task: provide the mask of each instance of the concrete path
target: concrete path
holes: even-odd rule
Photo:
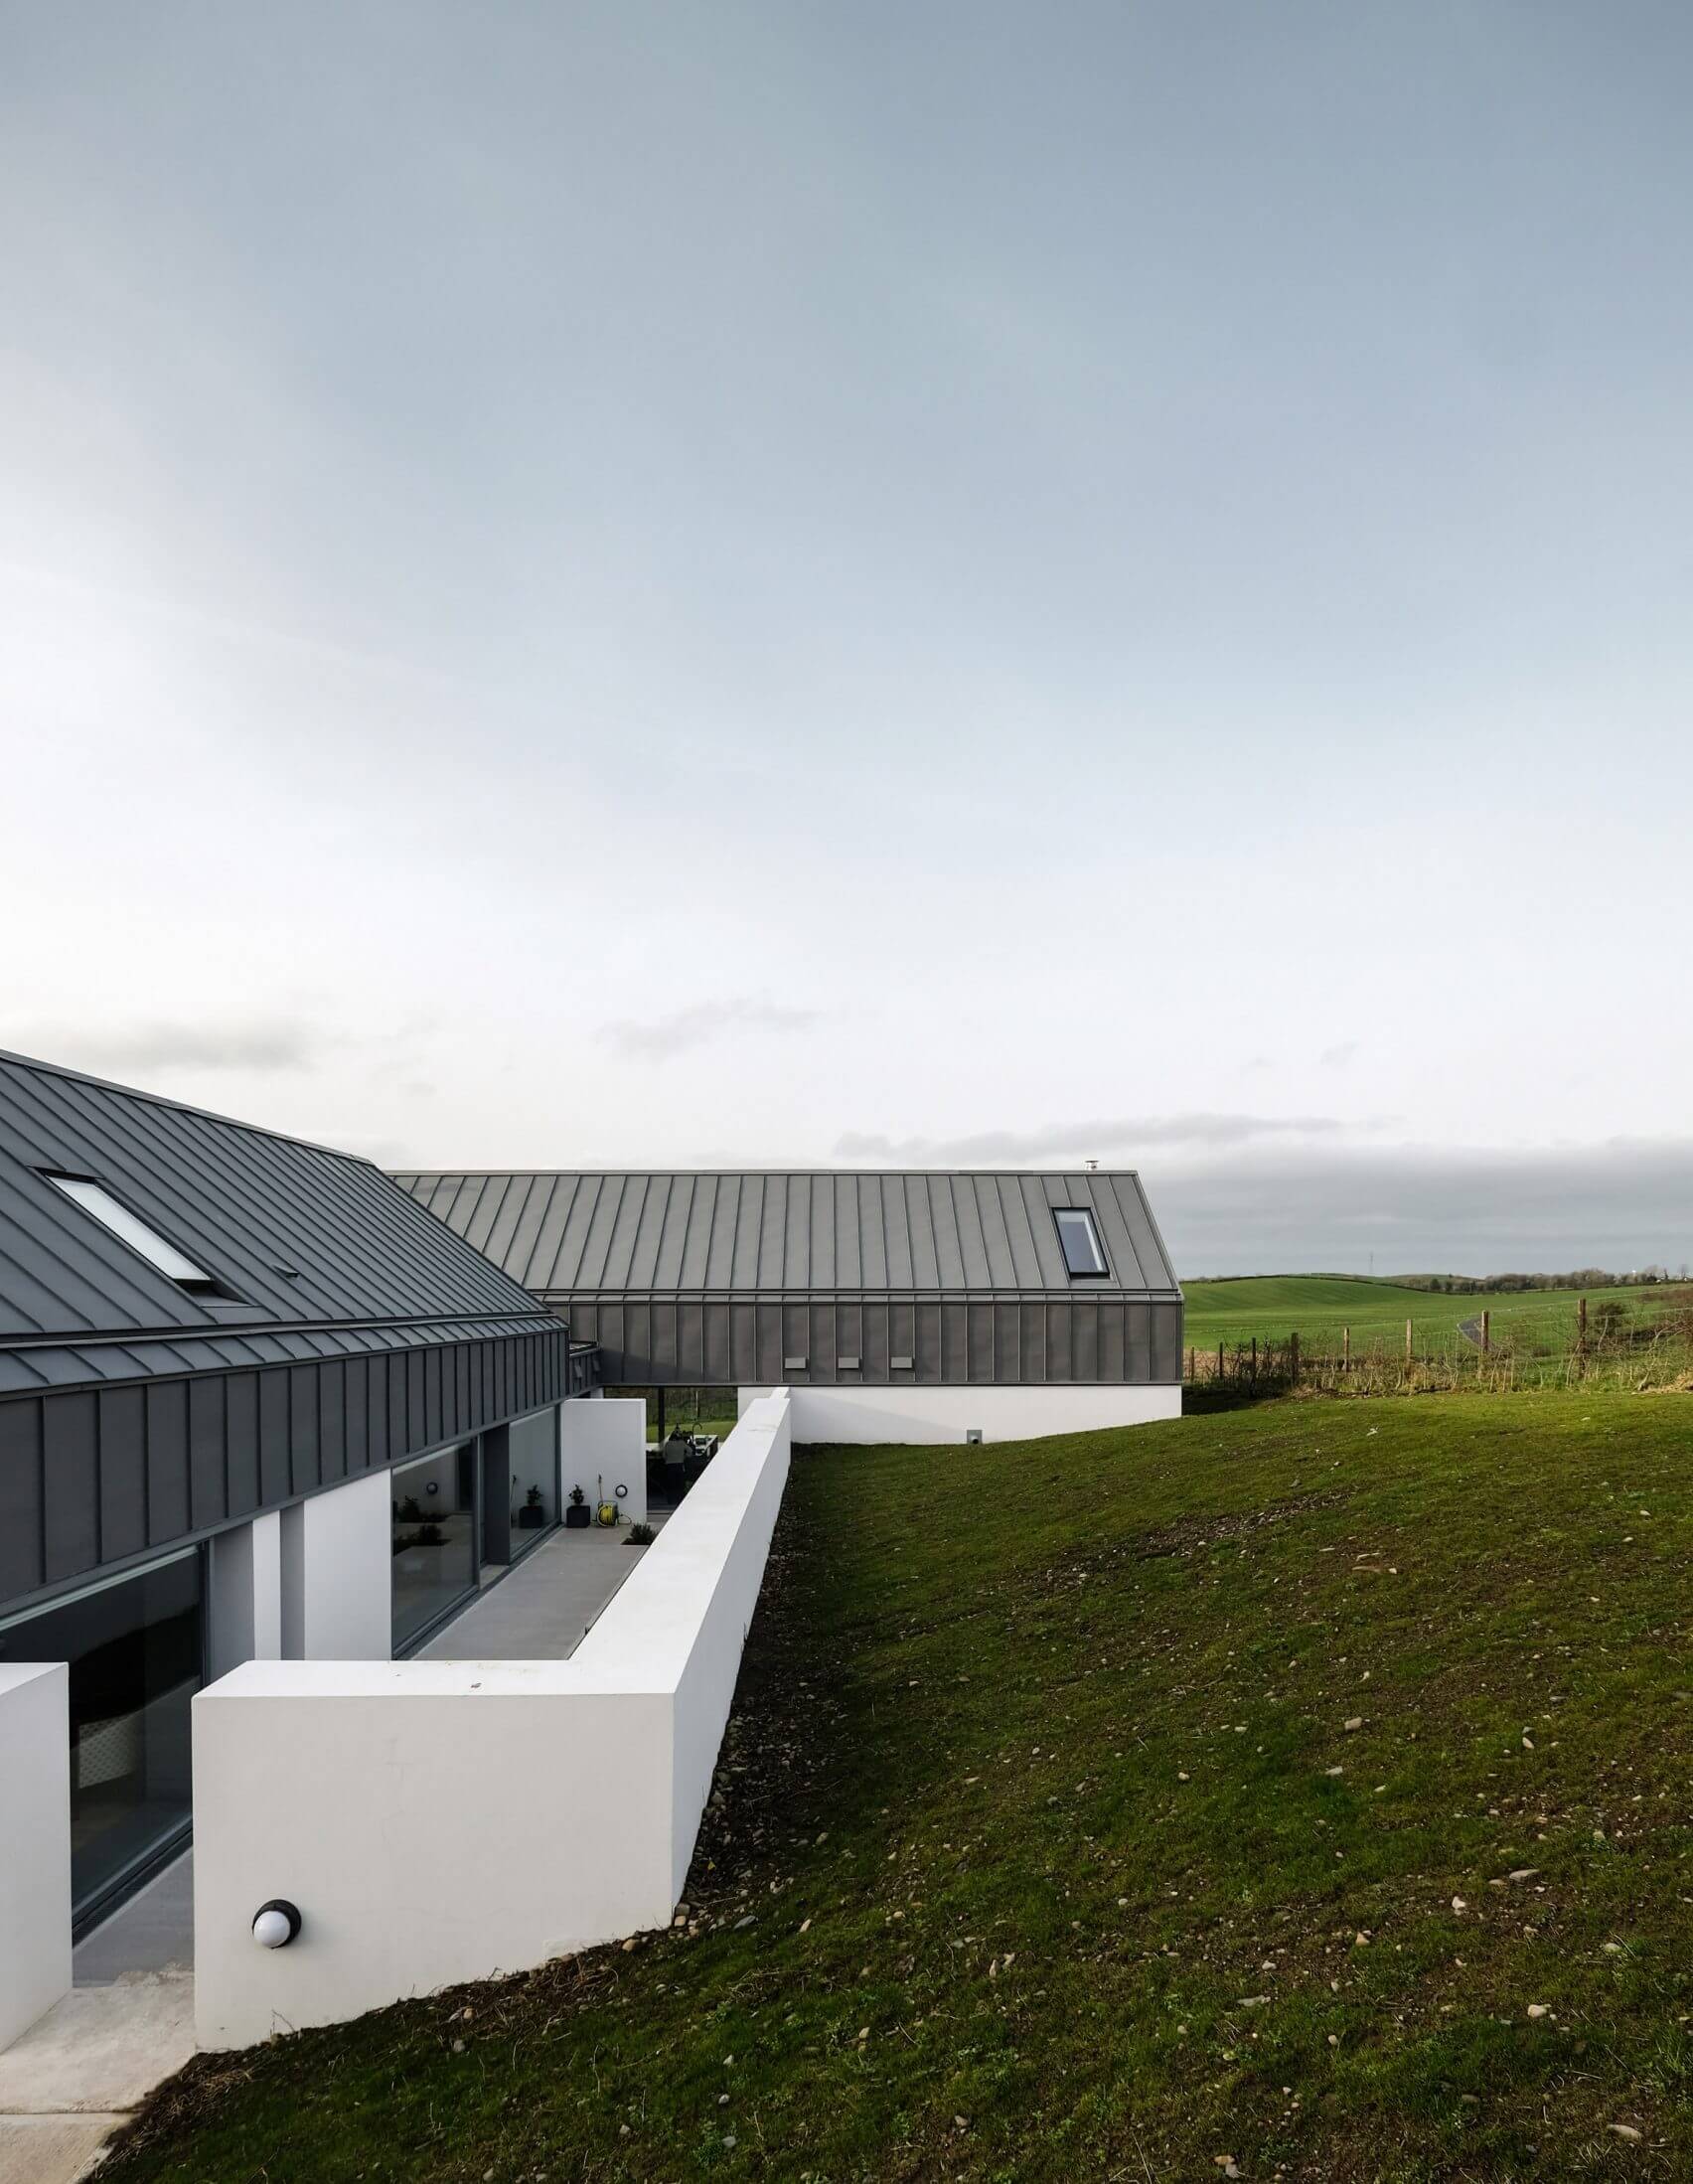
[[[0,2056],[0,2184],[71,2184],[90,2172],[107,2137],[158,2084],[181,2068],[195,2052],[193,1993],[192,1853],[185,1853],[76,1950],[72,1992]]]
[[[642,1550],[628,1546],[626,1527],[558,1531],[466,1609],[421,1648],[420,1657],[438,1659],[540,1659],[568,1657],[641,1558]],[[656,1532],[663,1524],[662,1514],[649,1518]]]

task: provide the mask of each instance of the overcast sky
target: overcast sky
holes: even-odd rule
[[[5,737],[0,1041],[374,1154],[423,1166],[1122,1162],[1141,1166],[1182,1270],[1538,1266],[1693,1258],[1693,19],[1683,6],[993,3],[514,5],[0,0],[0,732]]]

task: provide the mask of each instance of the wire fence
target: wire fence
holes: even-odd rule
[[[1624,1310],[1605,1299],[1594,1309],[1586,1296],[1577,1300],[1574,1316],[1566,1309],[1540,1313],[1515,1311],[1496,1325],[1489,1307],[1462,1320],[1408,1321],[1390,1335],[1378,1326],[1356,1332],[1348,1326],[1188,1346],[1184,1360],[1186,1385],[1240,1396],[1296,1391],[1357,1394],[1562,1386],[1693,1390],[1693,1290],[1671,1293],[1652,1313]]]

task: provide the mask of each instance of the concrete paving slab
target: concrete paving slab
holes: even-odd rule
[[[468,1607],[421,1649],[418,1657],[436,1659],[554,1659],[568,1657],[640,1560],[643,1550],[626,1545],[627,1527],[558,1531]],[[653,1518],[654,1530],[661,1528],[662,1517]]]
[[[74,1985],[103,1984],[137,1971],[159,1971],[170,1965],[193,1966],[193,1855],[191,1849],[182,1854],[77,1945],[73,1953]]]
[[[135,2107],[152,2089],[183,2066],[195,2052],[192,1972],[183,1966],[160,1972],[137,1972],[104,1985],[77,1987],[0,2056],[0,2116],[110,2113]]]
[[[0,2116],[0,2184],[72,2184],[91,2173],[108,2136],[126,2118],[117,2114],[35,2117]]]

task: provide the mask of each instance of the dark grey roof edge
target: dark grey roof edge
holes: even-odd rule
[[[11,1064],[40,1073],[83,1084],[108,1093],[193,1115],[223,1126],[299,1146],[385,1173],[388,1172],[374,1159],[264,1124],[240,1119],[207,1107],[16,1051],[0,1048],[0,1064]]]
[[[78,1393],[140,1380],[195,1378],[327,1360],[395,1355],[432,1348],[452,1349],[493,1340],[555,1336],[563,1342],[568,1331],[556,1314],[540,1310],[534,1315],[490,1315],[475,1321],[389,1323],[380,1326],[260,1326],[203,1334],[191,1330],[62,1342],[46,1347],[0,1346],[0,1404]]]
[[[1012,1164],[990,1167],[937,1166],[920,1168],[839,1164],[804,1166],[751,1164],[734,1167],[642,1169],[532,1167],[502,1168],[414,1164],[385,1170],[397,1181],[422,1175],[500,1177],[590,1174],[603,1178],[648,1177],[657,1174],[680,1177],[765,1175],[855,1176],[996,1176],[1020,1174],[1141,1177],[1138,1168],[1101,1166],[1093,1170],[1068,1167],[1043,1168],[1029,1164]]]
[[[0,1353],[24,1353],[55,1349],[82,1349],[107,1344],[252,1337],[284,1337],[300,1334],[385,1333],[424,1327],[445,1329],[478,1327],[495,1319],[540,1329],[557,1325],[555,1313],[541,1303],[538,1292],[528,1293],[534,1310],[485,1308],[475,1311],[373,1316],[357,1318],[280,1320],[257,1313],[241,1319],[187,1326],[180,1322],[148,1326],[17,1333],[0,1336]]]

